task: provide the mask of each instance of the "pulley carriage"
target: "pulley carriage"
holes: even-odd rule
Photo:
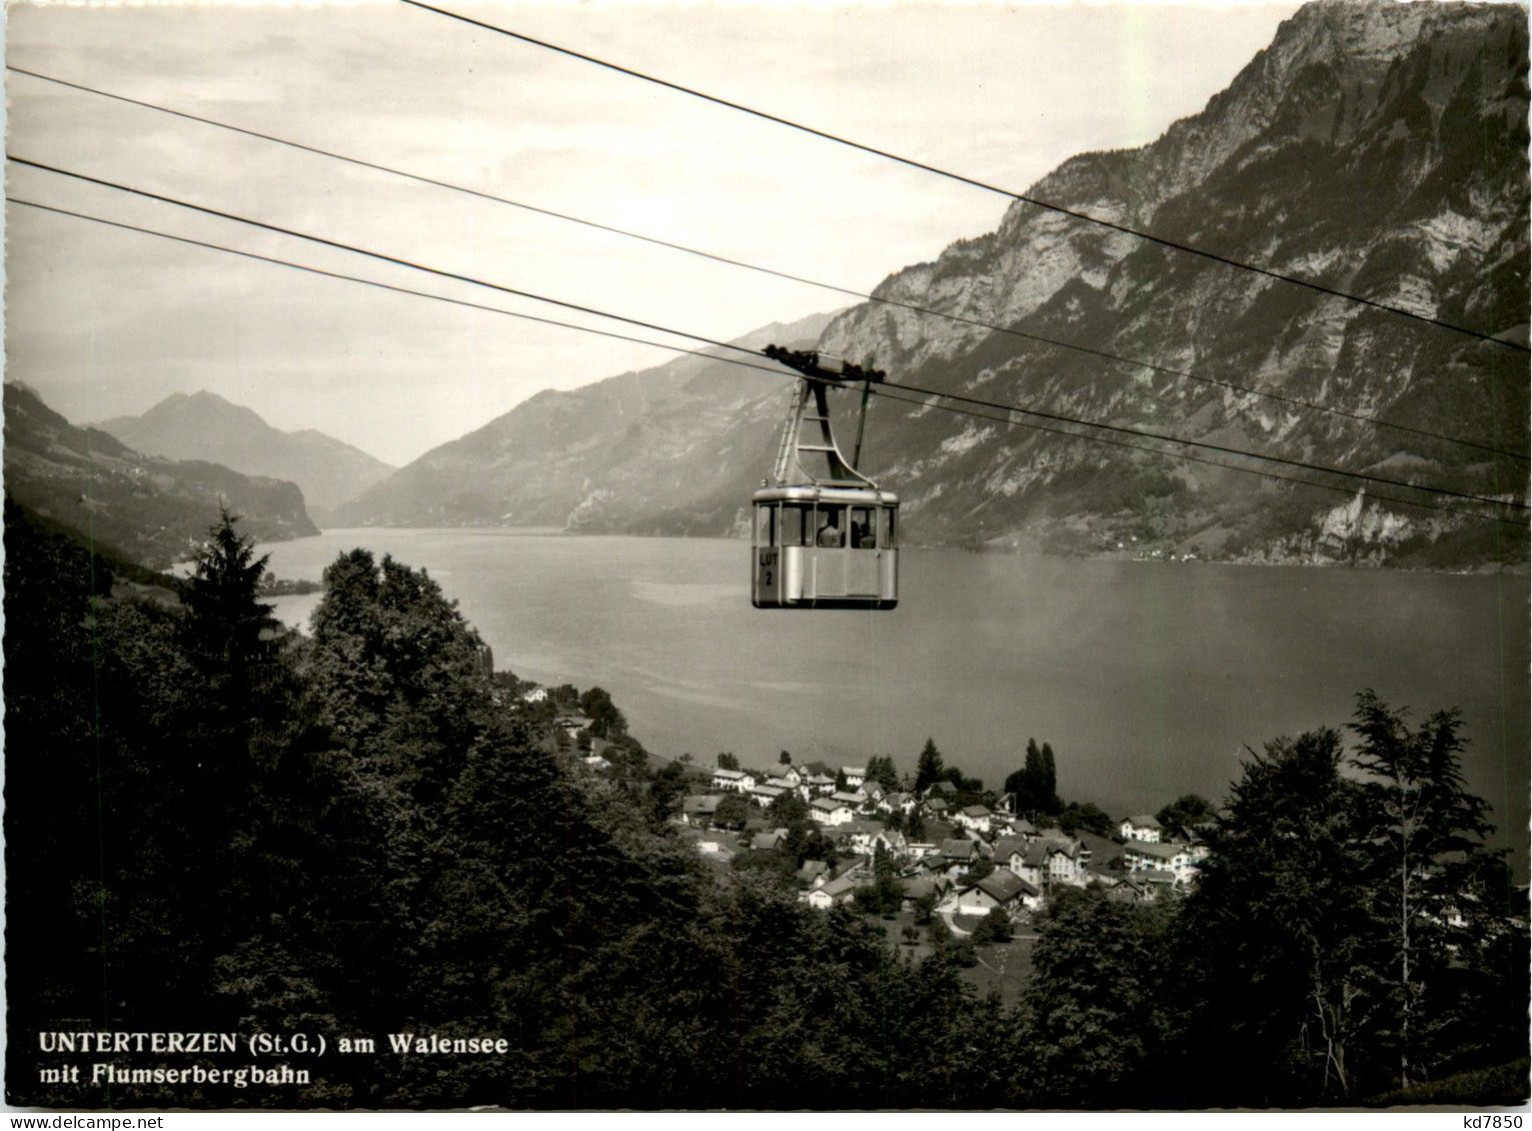
[[[786,422],[772,481],[753,494],[752,602],[756,608],[834,608],[891,609],[897,605],[897,497],[858,471],[870,384],[884,375],[810,352],[787,351],[768,346],[767,355],[802,372]],[[828,409],[827,385],[861,383],[863,393],[857,439],[852,459],[847,462],[835,442]],[[806,439],[802,430],[805,424],[818,425]],[[825,473],[816,476],[813,469],[822,464]]]

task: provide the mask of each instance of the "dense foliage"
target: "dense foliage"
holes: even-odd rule
[[[807,859],[835,863],[835,850],[792,798],[779,799],[767,820],[790,829],[786,844],[724,874],[709,873],[673,823],[688,776],[678,763],[653,770],[604,691],[554,688],[552,702],[590,717],[614,769],[598,774],[560,750],[545,706],[521,702],[514,677],[492,676],[485,646],[425,573],[357,549],[331,564],[309,638],[283,632],[258,599],[263,564],[224,517],[177,602],[112,597],[108,567],[54,532],[7,511],[5,560],[9,1035],[6,1097],[14,1104],[87,1106],[941,1107],[1285,1105],[1360,1102],[1447,1078],[1483,1080],[1478,1098],[1502,1098],[1496,1068],[1525,1056],[1526,932],[1507,917],[1508,876],[1482,845],[1484,811],[1461,787],[1456,716],[1435,714],[1417,731],[1372,695],[1361,700],[1358,755],[1349,762],[1334,731],[1274,742],[1252,759],[1208,835],[1216,854],[1191,898],[1141,907],[1092,889],[1058,895],[1038,925],[1031,983],[1015,1007],[975,994],[963,971],[1011,927],[992,915],[973,939],[955,939],[927,901],[914,917],[935,942],[924,959],[907,958],[882,922],[902,901],[893,861],[880,852],[863,905],[816,913],[798,901],[792,872]],[[314,1074],[306,1086],[94,1085],[44,1079],[43,1068],[106,1059],[132,1067],[176,1058],[44,1054],[36,1034],[57,1030],[281,1032],[376,1039],[376,1053],[284,1058]],[[507,1039],[504,1055],[397,1055],[388,1033]],[[948,780],[933,742],[926,744],[922,776]],[[248,1064],[246,1053],[179,1062]]]

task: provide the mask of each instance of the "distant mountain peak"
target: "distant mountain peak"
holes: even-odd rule
[[[290,433],[274,428],[252,409],[205,389],[190,393],[174,392],[140,416],[116,418],[101,422],[100,428],[140,451],[175,459],[195,459],[220,463],[242,473],[288,479],[298,483],[313,514],[323,522],[326,512],[387,476],[394,468],[359,449],[313,429]]]

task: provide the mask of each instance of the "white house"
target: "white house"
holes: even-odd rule
[[[1039,840],[1028,845],[1020,867],[1015,869],[1019,876],[1035,887],[1043,889],[1051,885],[1065,885],[1083,887],[1089,883],[1090,875],[1083,862],[1078,843],[1066,838],[1065,840]],[[1008,860],[1015,862],[1017,854],[1013,851]]]
[[[826,798],[817,798],[809,805],[810,817],[817,822],[831,826],[839,826],[854,819],[854,812],[847,804]]]
[[[711,785],[714,790],[747,793],[756,787],[757,781],[753,775],[746,772],[719,768],[714,770]]]
[[[1162,838],[1162,828],[1157,819],[1149,815],[1141,814],[1125,818],[1119,825],[1119,834],[1125,840],[1152,843],[1159,843]]]
[[[831,880],[808,893],[805,900],[811,907],[825,911],[837,903],[851,902],[858,884],[851,876],[846,875],[836,879]]]
[[[841,773],[845,779],[848,790],[857,790],[866,779],[866,767],[856,767],[842,766]]]
[[[1198,873],[1198,859],[1188,847],[1179,844],[1130,842],[1124,849],[1123,862],[1128,871],[1134,873],[1161,871],[1169,873],[1177,886],[1183,886],[1195,880]]]
[[[952,819],[953,823],[969,830],[983,834],[989,834],[993,815],[984,805],[971,805],[953,814]]]
[[[768,806],[779,797],[789,792],[788,788],[775,786],[768,784],[756,786],[749,790],[749,796],[763,807]]]

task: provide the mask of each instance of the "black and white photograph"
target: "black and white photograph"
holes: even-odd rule
[[[1529,1110],[1529,376],[1529,10],[1523,4],[1339,0],[1228,3],[677,0],[340,0],[314,3],[10,3],[5,16],[4,740],[5,1106],[12,1112],[970,1112],[1433,1111],[1496,1119]]]

